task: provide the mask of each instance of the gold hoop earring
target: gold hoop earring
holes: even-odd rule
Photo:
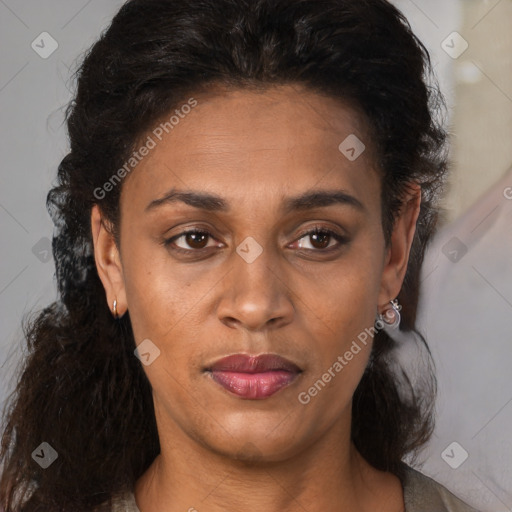
[[[113,308],[112,306],[113,315],[115,319],[118,319],[119,317],[117,309],[117,302],[116,298],[113,302]]]

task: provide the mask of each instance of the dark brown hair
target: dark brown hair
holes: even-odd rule
[[[71,149],[58,168],[58,182],[48,195],[47,204],[57,229],[52,243],[60,298],[25,324],[27,354],[19,370],[17,385],[5,408],[0,457],[4,469],[0,482],[0,502],[7,511],[87,511],[119,491],[131,488],[160,452],[151,389],[139,360],[134,355],[135,343],[128,314],[115,321],[110,312],[94,261],[90,221],[91,207],[97,203],[115,228],[119,223],[119,185],[98,200],[94,193],[123,165],[146,130],[186,99],[216,85],[233,88],[264,87],[294,83],[344,101],[361,110],[371,131],[382,178],[382,227],[387,245],[409,181],[421,183],[422,203],[405,279],[398,298],[403,307],[401,330],[415,332],[427,346],[415,325],[420,285],[419,276],[424,254],[441,213],[438,203],[447,171],[445,134],[437,115],[444,103],[433,76],[428,52],[415,36],[402,14],[386,0],[131,0],[125,3],[101,37],[88,51],[77,74],[77,89],[66,115]],[[412,386],[406,372],[392,367],[393,340],[381,329],[375,337],[371,358],[353,399],[352,439],[360,452],[374,467],[400,475],[402,458],[415,453],[432,434],[435,379],[430,363],[421,387]],[[58,457],[47,470],[35,463],[30,454],[45,440],[58,452]]]

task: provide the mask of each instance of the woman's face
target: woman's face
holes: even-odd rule
[[[245,458],[258,454],[271,460],[281,460],[314,443],[330,430],[349,426],[352,396],[367,364],[373,338],[367,334],[374,324],[376,311],[399,294],[418,210],[398,222],[391,252],[385,249],[381,224],[380,179],[372,160],[372,146],[355,111],[299,87],[280,86],[263,93],[238,91],[196,99],[198,104],[159,140],[152,131],[146,133],[157,143],[124,181],[121,199],[120,259],[105,229],[94,230],[97,262],[110,304],[117,297],[119,313],[129,312],[137,346],[144,340],[143,367],[151,384],[161,444],[181,437],[218,453]],[[235,354],[274,354],[287,359],[300,370],[245,375],[208,371],[217,360]],[[224,387],[218,381],[231,382],[238,391]],[[199,230],[200,234],[182,235],[189,230]],[[354,134],[367,148],[357,157],[362,148]]]

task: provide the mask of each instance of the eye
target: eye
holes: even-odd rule
[[[340,234],[330,229],[321,227],[314,227],[314,229],[302,233],[296,243],[298,243],[298,249],[306,249],[307,251],[322,252],[329,252],[337,249],[342,245],[348,243],[348,237]],[[177,252],[190,254],[200,252],[209,248],[208,243],[209,239],[214,237],[208,230],[202,229],[190,229],[165,240],[163,244],[167,247],[171,246],[172,250]],[[301,242],[302,238],[307,240],[309,236],[309,243],[311,247],[307,247],[307,243]],[[181,240],[182,247],[177,242]],[[329,242],[335,242],[333,245]]]
[[[172,249],[179,252],[189,253],[203,250],[207,248],[207,243],[209,238],[213,238],[209,231],[197,229],[190,229],[163,241],[165,246],[174,246]],[[183,239],[182,242],[186,246],[184,247],[176,246],[179,239]]]
[[[304,233],[300,237],[297,242],[299,243],[299,249],[304,249],[319,252],[329,252],[337,249],[348,242],[348,238],[330,229],[321,227],[315,227],[315,228]],[[308,236],[310,247],[305,246],[300,240],[304,239],[308,240]],[[334,241],[334,246],[329,244]]]

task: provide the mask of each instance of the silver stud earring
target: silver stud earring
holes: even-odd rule
[[[376,328],[393,329],[397,329],[400,323],[401,319],[400,311],[403,307],[399,304],[397,299],[393,299],[389,304],[385,310],[381,313],[378,313],[376,321]]]

